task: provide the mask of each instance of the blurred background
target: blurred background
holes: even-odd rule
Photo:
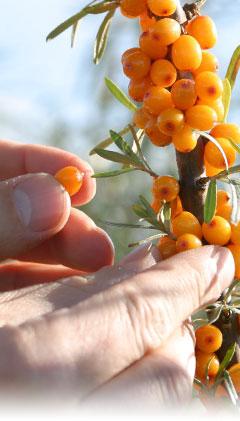
[[[131,121],[131,114],[109,94],[104,84],[104,76],[109,76],[127,92],[128,81],[121,73],[120,56],[126,49],[137,46],[139,29],[137,20],[128,20],[117,13],[113,23],[107,52],[102,63],[96,67],[92,61],[92,55],[95,36],[102,17],[86,17],[81,24],[75,48],[70,48],[70,30],[55,40],[46,44],[46,36],[56,25],[77,12],[86,4],[86,0],[43,0],[39,1],[23,0],[0,0],[1,9],[0,28],[0,137],[24,142],[56,146],[72,152],[90,161],[96,171],[111,169],[111,164],[97,157],[89,157],[89,152],[94,145],[108,136],[109,129],[119,130]],[[137,222],[131,210],[131,205],[137,201],[139,194],[143,194],[150,200],[150,191],[151,179],[141,172],[115,178],[98,181],[98,192],[92,203],[83,209],[108,231],[115,244],[118,258],[128,251],[128,243],[147,236],[147,232],[105,226],[100,220],[106,220],[116,222]],[[232,2],[225,0],[209,0],[203,10],[203,14],[210,14],[217,24],[220,39],[215,50],[220,62],[220,75],[224,77],[232,52],[240,43],[240,0]],[[163,149],[157,149],[147,143],[145,153],[153,168],[159,173],[176,175],[173,150],[171,146]],[[233,97],[229,121],[240,124],[240,76]]]

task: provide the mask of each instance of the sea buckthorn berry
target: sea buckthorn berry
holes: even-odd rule
[[[217,209],[218,209],[225,205],[230,203],[230,197],[228,193],[229,192],[227,192],[223,190],[218,190],[217,193]]]
[[[192,213],[185,211],[181,213],[176,217],[172,220],[172,226],[173,232],[176,236],[178,238],[184,234],[192,234],[196,236],[200,239],[202,238],[202,229],[200,224],[198,220]]]
[[[139,19],[139,23],[142,30],[143,31],[147,31],[149,29],[153,27],[156,22],[156,19],[153,17],[151,17],[149,16],[147,11],[142,14],[141,15]]]
[[[206,145],[204,154],[205,158],[209,163],[211,165],[215,167],[215,168],[224,169],[226,168],[226,166],[224,158],[221,152],[218,148],[213,142],[209,141]],[[217,138],[216,140],[224,152],[226,156],[228,163],[229,166],[231,167],[234,163],[236,159],[236,152],[229,141],[227,139],[221,138]]]
[[[212,166],[205,160],[204,159],[204,163],[206,171],[206,176],[208,177],[212,177],[218,174],[221,170],[219,170],[219,169]]]
[[[197,99],[197,96],[195,88],[195,83],[193,80],[189,79],[180,79],[173,85],[171,90],[172,100],[174,104],[178,109],[182,110],[186,110],[194,105]]]
[[[235,277],[238,279],[240,279],[240,246],[238,245],[232,245],[230,244],[227,248],[230,250],[233,256],[235,264]]]
[[[162,204],[160,200],[156,198],[154,198],[153,203],[152,201],[151,206],[155,213],[158,214],[162,206]]]
[[[159,41],[161,45],[163,45],[167,46],[172,44],[173,43],[180,37],[181,33],[181,27],[179,23],[174,19],[168,18],[164,18],[160,20],[156,22],[156,23],[151,30],[152,33],[154,38]]]
[[[168,48],[166,45],[162,45],[158,37],[150,30],[142,33],[139,39],[139,44],[142,51],[146,54],[153,60],[161,59],[165,57],[167,57],[166,56],[168,52]]]
[[[219,216],[215,216],[210,223],[203,223],[202,228],[202,232],[205,239],[209,244],[223,246],[229,243],[231,235],[231,226],[229,222],[223,218]]]
[[[214,353],[205,353],[197,350],[196,355],[196,377],[204,380],[206,377],[206,373],[210,378],[212,377],[213,379],[217,375],[220,365],[219,361],[217,357]]]
[[[191,21],[190,22],[187,27],[187,32],[195,38],[196,38],[200,45],[202,49],[206,50],[207,49],[213,48],[217,41],[217,32],[215,24],[212,19],[208,16],[198,16]]]
[[[186,233],[177,238],[176,247],[178,252],[183,252],[192,249],[198,248],[202,246],[202,243],[200,239],[196,236],[195,235]]]
[[[151,79],[154,84],[159,86],[160,87],[169,87],[173,85],[177,78],[177,73],[176,69],[170,61],[162,59],[159,59],[154,62],[151,67],[150,74]]]
[[[213,72],[215,73],[218,71],[219,67],[219,63],[217,58],[215,55],[208,51],[203,51],[202,54],[202,61],[200,67],[193,71],[193,73],[195,77],[202,72],[207,71]]]
[[[177,3],[176,0],[160,0],[162,1],[156,0],[147,0],[147,3],[148,7],[153,14],[157,16],[169,16],[175,13],[177,7]]]
[[[175,41],[172,47],[172,58],[173,62],[178,69],[182,71],[192,71],[196,69],[200,66],[202,59],[202,51],[200,46],[197,40],[191,36],[187,35],[182,35]]]
[[[206,105],[193,105],[195,106],[189,108],[186,112],[186,123],[192,127],[192,128],[197,129],[202,131],[206,131],[211,130],[214,125],[217,121],[218,118],[215,110],[210,107]]]
[[[240,363],[236,363],[238,364],[234,364],[228,371],[235,388],[237,393],[240,393]]]
[[[197,142],[198,137],[191,127],[185,124],[182,129],[175,134],[173,136],[172,140],[175,147],[177,151],[184,153],[188,153],[195,149]]]
[[[171,94],[167,89],[158,87],[156,86],[152,86],[146,93],[144,97],[144,107],[152,114],[156,116],[157,116],[163,111],[166,109],[173,107],[172,98],[171,99]]]
[[[217,216],[221,216],[222,217],[228,221],[232,220],[231,219],[232,211],[233,209],[230,203],[224,205],[219,208],[217,208],[216,213]]]
[[[78,168],[72,166],[68,166],[63,168],[56,173],[54,177],[66,190],[69,194],[71,196],[76,195],[74,194],[78,193],[82,186],[83,182],[84,174],[80,172]]]
[[[159,241],[157,247],[160,253],[161,258],[164,260],[165,260],[177,254],[176,245],[176,241],[168,237],[162,237]]]
[[[201,351],[207,353],[213,353],[217,351],[221,348],[223,340],[223,336],[221,330],[216,327],[212,325],[207,325],[197,329],[195,333],[196,339],[196,347]]]
[[[139,16],[146,11],[146,0],[120,0],[120,7],[121,13],[125,16],[129,18],[134,18]]]
[[[177,195],[176,199],[174,199],[171,203],[171,217],[172,219],[179,215],[183,210],[183,209],[180,197],[178,196]]]
[[[200,99],[205,100],[203,99],[210,100],[216,100],[220,97],[222,96],[223,90],[223,85],[222,81],[219,76],[215,73],[207,71],[201,73],[196,77],[195,82],[196,92]]]
[[[123,65],[127,58],[132,54],[136,52],[139,52],[139,48],[135,47],[133,48],[131,48],[127,50],[122,54],[121,61],[122,65]]]
[[[216,112],[217,116],[217,121],[219,122],[223,120],[225,111],[223,103],[222,98],[218,98],[218,99],[214,101],[208,100],[203,100],[199,99],[196,104],[197,105],[206,105],[213,109]]]
[[[210,134],[214,137],[216,138],[220,138],[222,137],[228,139],[230,139],[238,144],[240,143],[240,128],[237,124],[229,123],[224,123],[216,125],[213,129],[212,129]]]
[[[142,51],[139,48],[137,51],[133,51],[133,52],[127,55],[125,55],[125,57],[122,61],[124,74],[131,79],[141,80],[142,79],[149,73],[151,65],[151,61],[149,57]]]
[[[159,147],[163,147],[167,146],[172,143],[172,139],[171,136],[168,136],[162,133],[159,129],[157,123],[157,119],[153,117],[148,121],[148,122],[145,127],[145,132],[152,144]]]
[[[174,178],[170,176],[161,176],[154,179],[152,191],[154,197],[157,198],[162,201],[170,202],[172,201],[178,196],[180,187],[178,181]]]
[[[159,116],[157,122],[159,130],[166,135],[172,136],[173,135],[183,128],[184,124],[184,116],[183,112],[177,109],[173,108],[170,108],[163,111],[162,112]]]
[[[152,117],[143,107],[136,110],[133,116],[133,123],[140,129],[144,129],[147,124],[152,118]]]
[[[153,85],[150,77],[148,76],[143,79],[139,80],[131,80],[128,87],[128,91],[129,95],[134,101],[139,102],[143,102],[143,99],[145,94],[149,88]]]
[[[233,244],[240,246],[240,223],[236,224],[238,225],[233,225],[232,223],[231,230],[232,228],[231,235],[231,240]]]

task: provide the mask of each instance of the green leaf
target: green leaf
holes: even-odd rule
[[[235,149],[238,154],[240,154],[240,148],[238,144],[235,144],[237,143],[232,140],[233,139],[227,138],[231,144],[234,149]]]
[[[200,310],[193,315],[192,318],[192,322],[195,330],[201,327],[206,325],[215,323],[219,318],[221,314],[223,309],[223,304],[212,309]]]
[[[138,165],[142,166],[142,162],[141,161],[138,157],[133,151],[129,144],[122,138],[119,134],[112,130],[110,130],[110,135],[113,141],[116,145],[124,154],[128,156]]]
[[[209,184],[207,195],[204,207],[204,222],[208,224],[209,223],[210,223],[213,218],[215,214],[217,201],[217,184],[216,180],[211,180]]]
[[[124,168],[124,169],[113,171],[98,173],[94,173],[96,174],[92,175],[92,178],[100,179],[101,178],[107,178],[119,176],[123,174],[132,172],[138,170],[135,168]]]
[[[233,54],[227,71],[226,78],[229,80],[231,88],[233,89],[236,79],[238,73],[240,68],[240,46],[238,46],[235,50]]]
[[[137,107],[122,90],[110,79],[109,78],[105,78],[105,83],[109,90],[116,99],[127,108],[131,111],[134,112],[137,110]]]
[[[134,204],[132,207],[133,212],[140,218],[144,218],[144,219],[148,217],[148,212],[139,204]]]
[[[149,237],[145,239],[138,241],[139,242],[129,244],[128,247],[133,248],[131,247],[136,247],[147,243],[150,242],[154,241],[162,237],[166,236],[166,233],[162,232],[160,233],[159,233],[155,235]]]
[[[141,229],[146,229],[148,230],[155,229],[154,227],[141,225],[139,224],[131,224],[119,223],[107,221],[101,220],[97,221],[99,222],[106,225],[118,228],[124,228]]]
[[[91,6],[88,5],[79,12],[75,14],[59,25],[52,31],[49,33],[46,40],[48,41],[54,39],[69,28],[74,25],[78,22],[83,18],[89,14],[99,14],[104,13],[110,10],[114,7],[115,8],[117,7],[117,3],[114,1],[111,2],[107,1],[103,1]]]
[[[171,218],[171,207],[170,203],[164,203],[161,209],[160,218],[161,216],[161,221],[163,225],[164,226],[167,233],[171,233],[172,229]]]
[[[231,102],[232,90],[231,85],[228,78],[227,78],[223,80],[223,94],[222,98],[224,109],[224,114],[223,121],[224,123],[227,119]]]
[[[97,149],[99,148],[95,149],[96,154],[105,159],[113,162],[130,165],[135,165],[135,161],[134,161],[129,157],[125,155],[112,151],[105,150],[103,149]]]
[[[238,224],[238,223],[240,219],[240,185],[236,183],[232,183],[232,180],[230,179],[229,178],[231,186],[233,190],[233,194],[232,201],[233,208],[231,216],[231,223],[234,224]]]
[[[71,48],[73,48],[75,44],[76,40],[77,33],[80,25],[80,22],[78,21],[73,25],[72,29],[71,40]]]
[[[239,399],[235,388],[231,378],[227,370],[226,372],[225,370],[224,375],[224,382],[229,395],[233,404],[236,406],[239,401]]]
[[[150,204],[143,195],[140,195],[139,197],[140,201],[143,205],[149,216],[155,219],[156,217],[156,215],[153,209]]]
[[[112,138],[110,137],[107,138],[103,140],[91,150],[89,154],[90,156],[96,154],[95,150],[98,149],[104,149],[111,145],[113,142]],[[126,127],[118,133],[121,136],[126,134],[130,131],[130,127],[128,126]]]
[[[223,360],[220,365],[215,381],[216,382],[220,379],[223,373],[227,368],[231,362],[235,354],[236,350],[236,343],[234,343],[228,350]]]
[[[105,17],[101,25],[97,34],[94,49],[94,59],[93,59],[95,64],[99,64],[99,63],[102,58],[106,48],[108,39],[109,31],[113,16],[114,16],[116,9],[114,9],[109,11],[107,15]]]

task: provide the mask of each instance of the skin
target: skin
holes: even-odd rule
[[[76,164],[85,174],[84,187],[73,200],[73,205],[81,205],[91,200],[95,192],[95,182],[91,177],[92,171],[88,165],[75,156],[59,150],[37,146],[26,146],[4,141],[1,145],[0,164],[0,203],[0,259],[16,258],[0,265],[0,285],[2,293],[0,297],[0,341],[1,345],[0,362],[0,387],[3,392],[14,394],[34,392],[51,400],[61,395],[77,402],[82,401],[83,408],[108,401],[112,406],[135,408],[158,408],[164,405],[185,404],[191,399],[191,390],[195,366],[194,347],[195,339],[189,319],[192,313],[205,304],[216,300],[234,277],[234,263],[230,252],[225,248],[209,246],[183,253],[161,262],[157,250],[149,244],[138,249],[118,263],[112,266],[114,254],[112,244],[108,236],[80,211],[71,209],[68,195],[57,187],[51,175],[42,177],[41,173],[54,174],[59,167]],[[47,221],[46,210],[51,206],[40,207],[37,221],[38,231],[33,223],[23,224],[22,216],[16,208],[13,194],[16,184],[21,187],[29,173],[36,173],[29,178],[37,192],[44,180],[44,195],[54,189],[56,210]],[[40,212],[44,212],[44,221],[39,219]],[[41,203],[41,190],[38,197]]]

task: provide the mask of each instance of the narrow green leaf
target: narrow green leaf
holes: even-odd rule
[[[210,223],[213,218],[215,214],[217,202],[217,184],[216,180],[211,180],[209,185],[206,199],[204,207],[204,222],[206,223]]]
[[[231,88],[233,89],[236,79],[238,73],[240,68],[240,46],[238,46],[235,50],[232,56],[228,69],[226,74],[226,78],[229,80]]]
[[[132,207],[133,212],[140,218],[144,218],[148,217],[148,212],[139,204],[134,204]]]
[[[110,135],[113,141],[116,145],[124,154],[128,156],[138,165],[142,166],[142,162],[141,161],[138,157],[133,151],[129,144],[122,138],[119,134],[112,130],[110,130]]]
[[[224,109],[224,114],[223,121],[224,123],[227,119],[231,102],[232,90],[231,85],[228,78],[225,78],[223,81],[223,85],[224,89],[223,90],[223,94],[222,98]]]
[[[161,209],[160,215],[162,224],[163,224],[167,233],[171,233],[172,224],[171,223],[171,207],[170,203],[164,203],[164,204]]]
[[[98,149],[104,149],[111,145],[113,142],[112,138],[110,137],[107,138],[103,140],[91,150],[89,154],[90,156],[96,154],[95,150]],[[121,137],[122,136],[128,133],[130,130],[129,126],[126,127],[118,133]]]
[[[131,111],[134,112],[137,110],[137,107],[122,90],[110,79],[109,78],[105,78],[105,83],[109,90],[116,99],[123,105]]]
[[[219,318],[222,312],[223,306],[224,305],[221,305],[217,307],[208,311],[206,310],[200,310],[193,315],[192,318],[192,322],[195,330],[198,329],[198,328],[206,325],[215,323]]]
[[[156,215],[153,209],[150,204],[143,195],[140,195],[139,198],[141,202],[146,210],[149,216],[153,218],[156,218]]]
[[[225,370],[224,375],[224,382],[229,395],[234,406],[236,406],[238,401],[238,406],[239,404],[239,399],[235,388],[231,378],[227,370],[226,372]]]
[[[107,178],[119,176],[123,174],[132,172],[138,170],[135,168],[124,168],[124,169],[113,171],[98,173],[94,173],[96,174],[92,175],[92,178],[100,179],[101,178]]]
[[[231,223],[234,224],[238,224],[238,223],[240,220],[240,185],[236,183],[232,183],[232,180],[230,179],[229,178],[230,184],[233,190],[232,201],[233,208],[231,216]]]
[[[125,155],[112,151],[105,150],[103,149],[97,149],[99,148],[95,149],[96,154],[105,159],[113,162],[130,165],[135,165],[135,162],[129,157]]]
[[[155,229],[154,227],[141,225],[139,224],[131,224],[119,223],[107,221],[101,220],[97,221],[100,222],[103,224],[114,227],[119,228],[124,228],[141,229],[146,229],[148,230]]]
[[[227,138],[231,144],[234,149],[235,149],[238,154],[240,154],[240,146],[233,141],[232,139],[228,138]]]
[[[215,381],[216,382],[220,379],[224,371],[225,370],[227,369],[233,358],[235,354],[236,350],[236,343],[234,343],[228,350],[223,360],[220,365]]]
[[[166,233],[162,232],[160,233],[159,233],[155,235],[139,241],[138,242],[129,244],[128,247],[133,248],[131,247],[136,247],[142,245],[156,240],[162,237],[165,237],[166,235]]]
[[[108,12],[99,28],[96,38],[94,49],[94,57],[93,59],[95,64],[99,64],[102,58],[106,48],[107,44],[110,26],[116,9],[113,9]]]
[[[106,1],[103,1],[91,6],[87,6],[84,8],[79,12],[75,14],[59,25],[52,31],[49,33],[46,40],[48,41],[53,39],[55,38],[72,26],[89,14],[99,14],[104,13],[112,9],[112,7],[116,7],[116,2],[114,1],[110,2]]]

